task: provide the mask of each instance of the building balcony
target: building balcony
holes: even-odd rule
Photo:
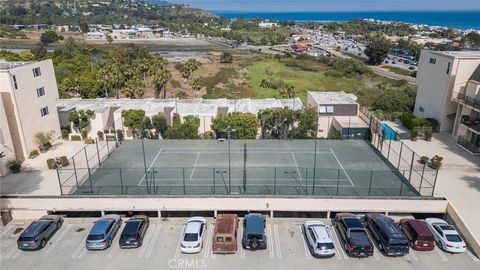
[[[469,152],[475,155],[476,155],[480,154],[480,147],[473,144],[464,136],[458,136],[457,143],[459,145],[465,149]]]
[[[472,108],[480,111],[480,99],[465,95],[465,94],[458,93],[457,96],[458,102],[467,106],[473,107]]]
[[[462,116],[461,123],[465,125],[469,128],[478,133],[479,131],[480,133],[480,120],[476,119],[470,119],[470,117],[468,116]]]

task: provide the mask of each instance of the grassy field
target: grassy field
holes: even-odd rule
[[[391,71],[392,72],[396,73],[400,75],[409,76],[411,76],[412,72],[413,71],[405,70],[400,68],[388,66],[382,66],[385,68]]]

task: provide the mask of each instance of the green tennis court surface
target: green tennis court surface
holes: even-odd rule
[[[151,194],[164,195],[224,195],[228,194],[243,195],[316,195],[349,196],[418,196],[417,192],[408,182],[409,171],[397,171],[391,168],[371,147],[368,142],[358,141],[318,140],[316,144],[314,140],[281,141],[277,140],[233,140],[229,141],[173,140],[145,140],[142,148],[142,140],[125,141],[96,169],[90,168],[90,174],[81,179],[77,187],[71,189],[73,194],[118,195],[122,194],[133,195]],[[85,168],[76,168],[76,170],[85,170]]]

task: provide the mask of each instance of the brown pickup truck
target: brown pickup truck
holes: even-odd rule
[[[223,254],[228,253],[235,253],[237,250],[237,234],[238,218],[236,214],[219,214],[216,219],[214,234],[213,236],[212,249],[214,253],[219,253]]]

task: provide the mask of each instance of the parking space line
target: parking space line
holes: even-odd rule
[[[241,259],[245,259],[246,257],[245,251],[242,244],[240,244],[240,255]]]
[[[335,232],[334,233],[335,229],[331,226],[327,226],[327,230],[331,233],[329,234],[332,235],[333,238],[333,235]],[[335,248],[335,256],[337,260],[341,260],[341,256],[337,250],[337,248]],[[331,240],[335,242],[333,239]]]
[[[414,261],[418,261],[418,259],[416,255],[415,254],[414,250],[412,249],[410,249],[410,251],[408,255],[411,256]]]
[[[204,252],[203,256],[205,259],[209,257],[210,251],[209,253],[212,239],[213,230],[213,226],[209,226],[207,236],[206,243],[204,247]]]
[[[80,258],[81,253],[83,253],[86,249],[85,245],[88,234],[80,243],[74,251],[71,256],[72,259],[79,258]],[[84,250],[81,249],[83,248]]]
[[[380,261],[380,258],[378,254],[382,252],[375,246],[374,247],[373,257],[374,257],[376,261]]]
[[[447,261],[448,261],[447,257],[444,255],[442,250],[436,246],[434,247],[436,248],[434,248],[437,253],[442,259],[442,260],[446,262]]]
[[[281,249],[280,238],[278,230],[278,224],[274,224],[273,227],[274,234],[276,239],[277,255],[278,259],[282,259],[282,254]]]
[[[143,243],[137,255],[138,258],[140,258],[142,257],[150,242],[156,228],[157,224],[154,224],[148,227],[150,228],[148,229]]]
[[[118,242],[114,241],[111,243],[115,246],[114,247],[110,247],[111,250],[110,251],[108,255],[108,259],[109,259],[113,258],[115,254],[116,254],[119,249],[120,246]]]
[[[271,224],[268,224],[267,227],[267,231],[268,237],[270,240],[268,244],[267,242],[270,257],[271,259],[275,259],[275,256],[273,248],[274,239],[273,239],[271,231]]]
[[[149,258],[153,250],[156,243],[162,226],[161,224],[157,224],[157,226],[152,239],[151,240],[149,244],[148,251],[145,256],[145,258]]]
[[[0,234],[0,239],[4,237],[6,235],[13,229],[16,227],[16,224],[14,224],[10,222],[8,225],[3,228]]]
[[[15,244],[5,256],[4,258],[6,259],[13,258],[11,259],[18,257],[20,250],[20,248],[19,250],[16,244]]]
[[[478,258],[474,255],[467,249],[466,253],[471,257],[474,262],[480,262],[479,258]]]
[[[180,254],[180,244],[182,240],[183,232],[183,227],[179,237],[176,250],[174,257],[175,259],[179,258]]]
[[[350,259],[349,258],[346,254],[344,247],[340,241],[339,237],[337,236],[337,232],[334,226],[330,227],[332,228],[333,233],[332,233],[334,240],[337,244],[339,248],[338,248],[341,252],[344,259],[346,260]]]
[[[23,252],[21,250],[17,248],[16,250],[11,257],[11,259],[15,259]]]
[[[73,224],[68,224],[68,226],[60,233],[56,239],[51,239],[52,242],[53,240],[53,244],[46,248],[46,249],[42,255],[42,257],[43,259],[48,258],[48,257],[53,250],[57,247],[59,243],[67,233],[73,226]]]
[[[310,252],[307,246],[306,240],[304,234],[303,235],[302,225],[299,225],[300,233],[302,240],[303,245],[304,247],[305,255],[306,259],[310,260],[312,257]]]

